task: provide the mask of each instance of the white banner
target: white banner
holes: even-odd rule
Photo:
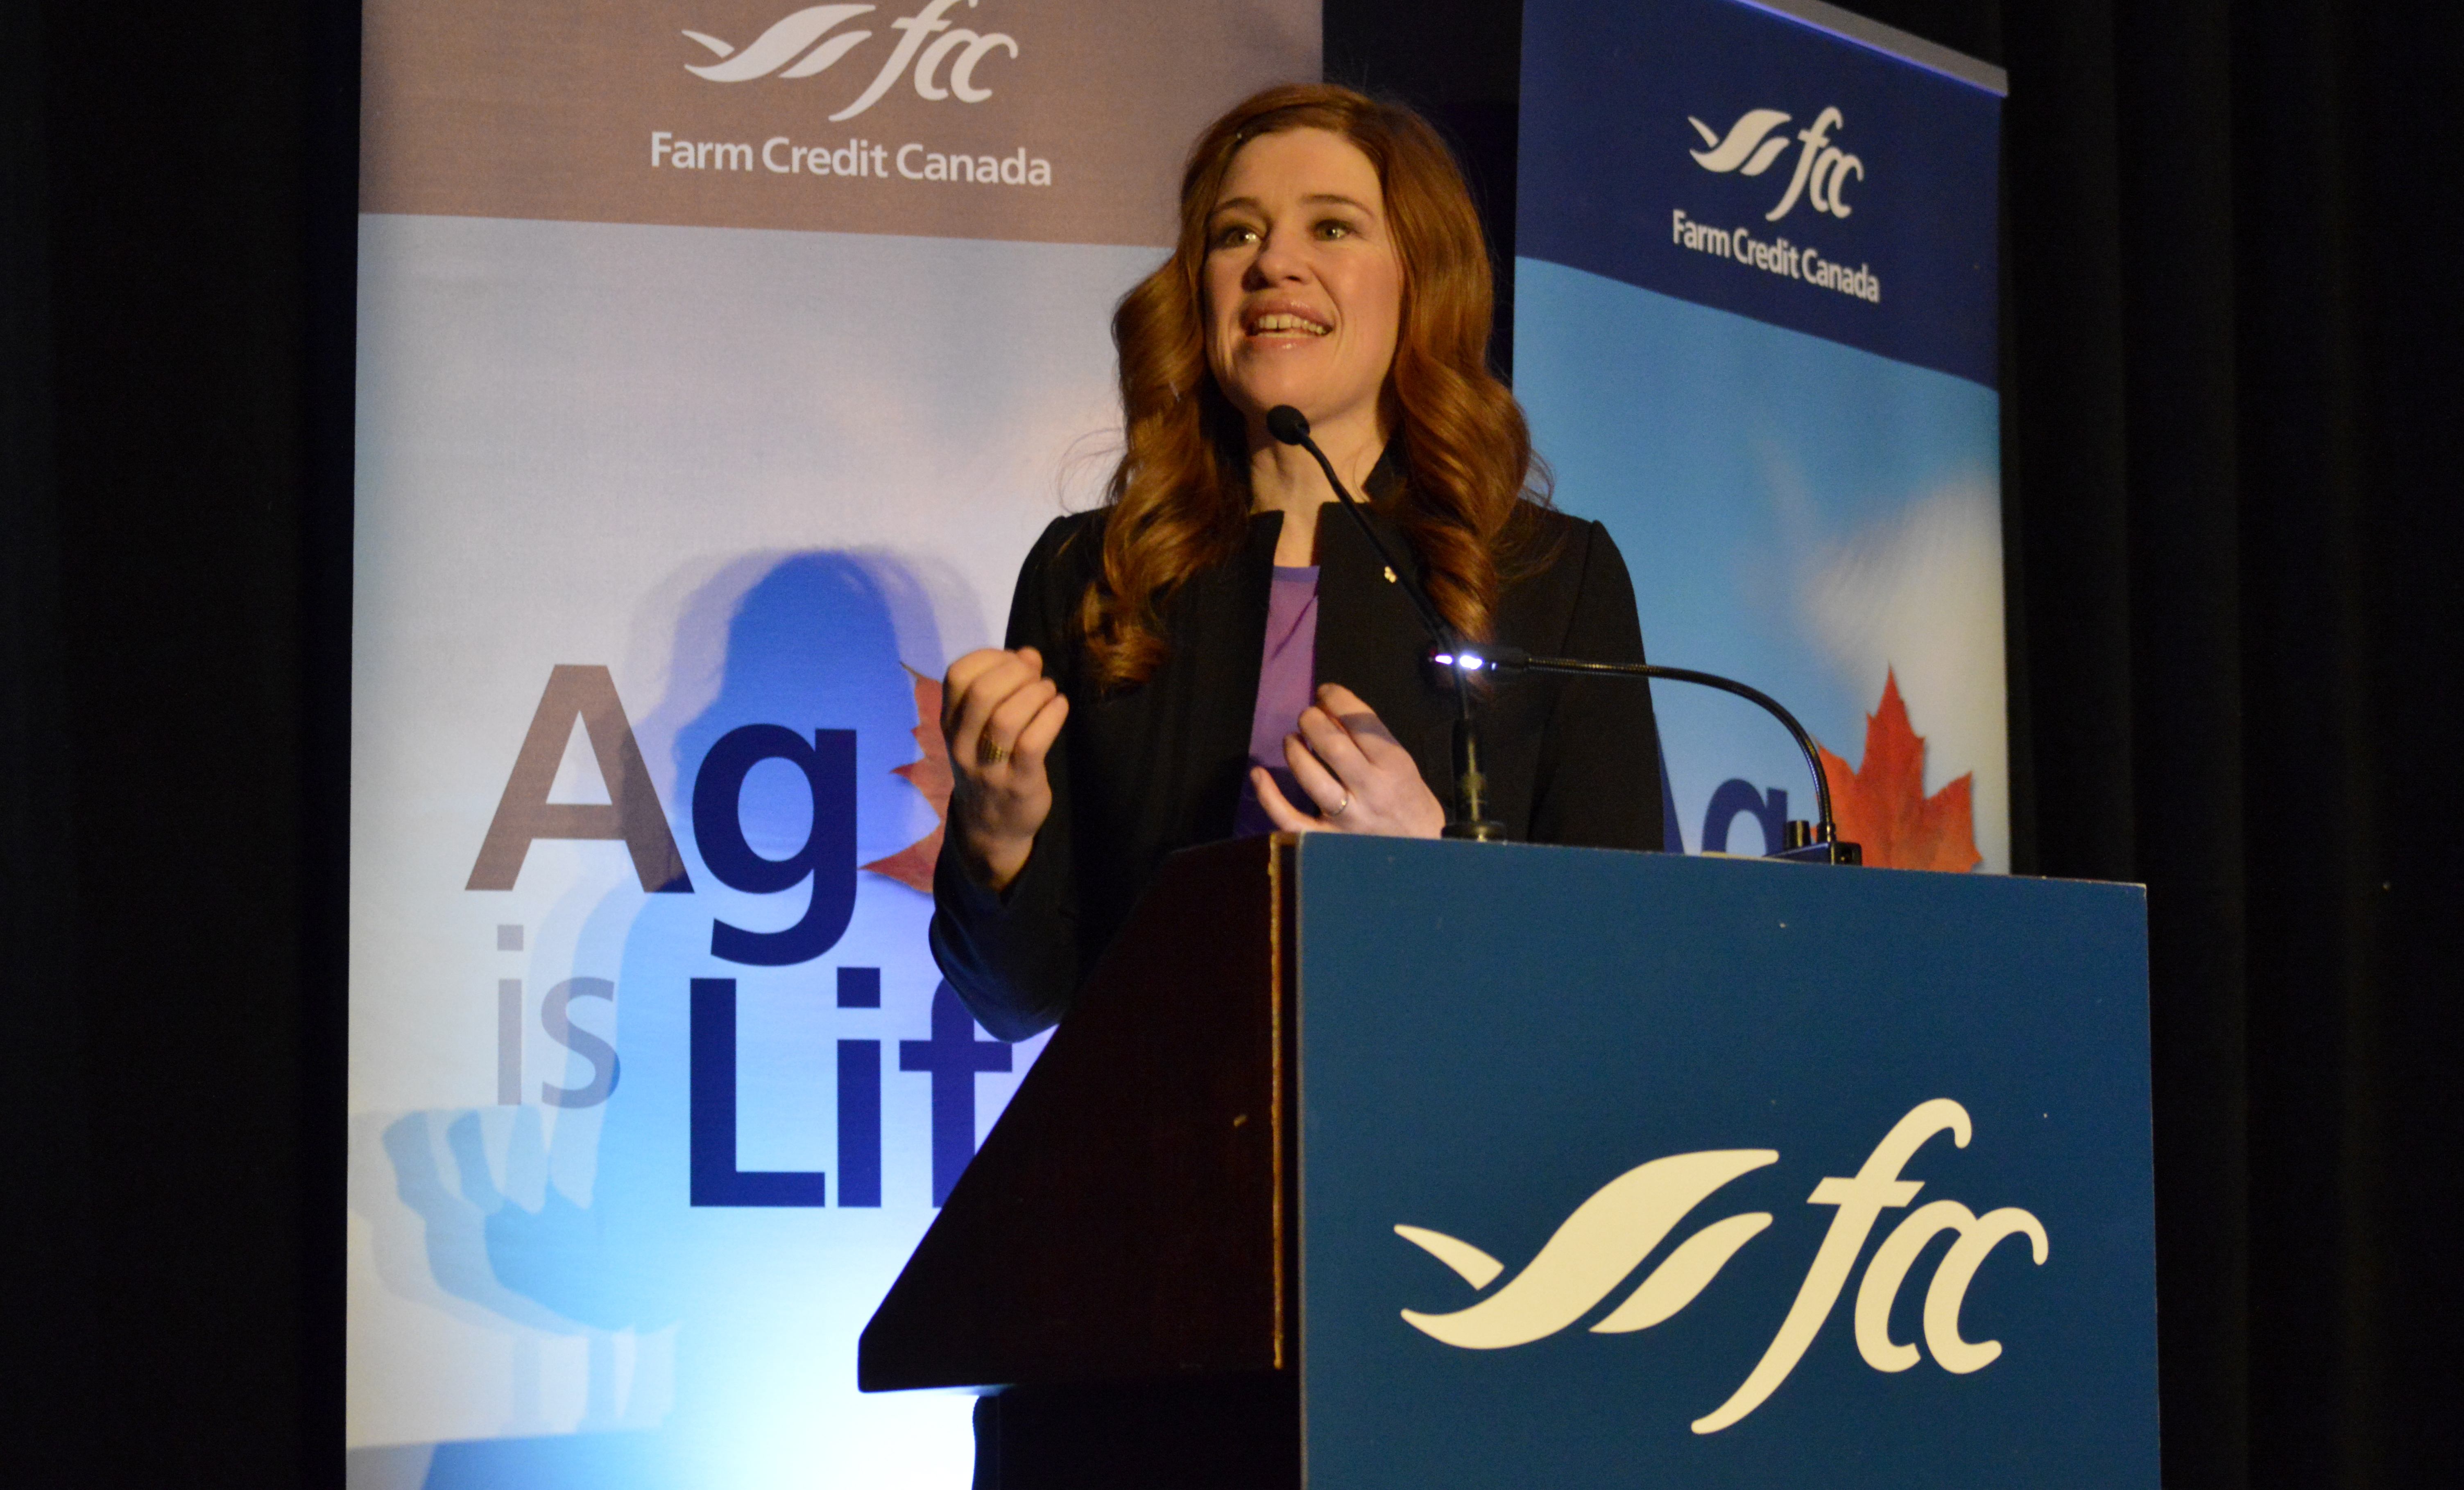
[[[362,245],[355,603],[348,1436],[357,1484],[964,1484],[967,1396],[854,1392],[855,1336],[1038,1047],[997,1045],[936,997],[919,883],[939,821],[915,686],[962,650],[999,641],[1016,563],[1051,515],[1091,500],[1117,445],[1110,309],[1162,255],[1180,150],[1207,118],[1259,85],[1317,74],[1316,6],[928,4],[917,11],[660,0],[605,15],[575,5],[369,7]]]

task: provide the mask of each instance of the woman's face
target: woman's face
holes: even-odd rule
[[[1365,436],[1376,437],[1377,404],[1397,349],[1403,273],[1386,220],[1378,176],[1370,159],[1346,138],[1330,130],[1304,128],[1266,134],[1246,143],[1234,158],[1210,215],[1203,274],[1209,365],[1221,388],[1257,429],[1266,410],[1285,403],[1299,408],[1322,432],[1357,423]]]

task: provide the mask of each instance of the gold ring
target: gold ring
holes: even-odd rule
[[[1353,794],[1347,791],[1342,800],[1326,813],[1329,818],[1340,816],[1352,803],[1353,800]]]
[[[979,765],[997,765],[1010,757],[1012,752],[995,742],[987,731],[979,735],[977,745],[977,757]]]

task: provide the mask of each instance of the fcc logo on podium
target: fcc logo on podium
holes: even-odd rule
[[[1450,1314],[1401,1310],[1401,1319],[1443,1344],[1473,1350],[1524,1346],[1563,1330],[1607,1299],[1696,1207],[1731,1180],[1780,1160],[1776,1150],[1733,1150],[1675,1154],[1632,1169],[1593,1194],[1565,1220],[1524,1269],[1487,1297]],[[1891,1310],[1919,1257],[1939,1235],[1954,1234],[1925,1291],[1922,1324],[1925,1348],[1944,1369],[1960,1375],[1983,1369],[2004,1353],[2000,1341],[1969,1341],[1960,1334],[1960,1309],[1977,1271],[2003,1239],[2022,1236],[2040,1266],[2051,1251],[2047,1232],[2035,1214],[2012,1206],[1978,1215],[1959,1200],[1940,1198],[1903,1217],[1867,1262],[1854,1306],[1855,1338],[1863,1361],[1880,1372],[1902,1372],[1920,1361],[1918,1347],[1890,1338]],[[1935,1098],[1913,1108],[1887,1132],[1854,1176],[1824,1177],[1807,1202],[1837,1208],[1792,1305],[1759,1362],[1725,1403],[1691,1425],[1695,1435],[1716,1434],[1753,1413],[1793,1371],[1844,1290],[1863,1245],[1885,1211],[1907,1207],[1925,1182],[1901,1178],[1903,1168],[1929,1140],[1945,1131],[1963,1149],[1973,1132],[1969,1112],[1955,1101]],[[1745,1213],[1705,1225],[1671,1251],[1615,1309],[1589,1328],[1595,1334],[1629,1333],[1661,1324],[1696,1300],[1735,1254],[1773,1221],[1770,1213]],[[1422,1228],[1397,1224],[1396,1232],[1448,1265],[1477,1290],[1487,1289],[1505,1267],[1470,1242]]]

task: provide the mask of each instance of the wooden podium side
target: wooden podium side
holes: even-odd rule
[[[1282,1369],[1294,1360],[1297,1321],[1293,1072],[1292,840],[1279,836],[1215,845],[1170,859],[964,1174],[860,1339],[859,1384],[866,1391],[1158,1378],[1186,1373]]]

